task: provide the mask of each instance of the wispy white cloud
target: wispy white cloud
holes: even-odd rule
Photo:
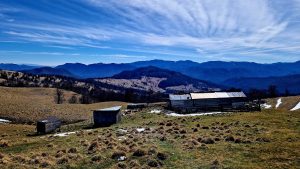
[[[51,22],[42,22],[39,17],[35,15],[35,19],[26,21],[18,22],[16,21],[3,23],[0,27],[2,33],[14,40],[31,41],[64,48],[79,46],[109,50],[138,51],[154,56],[157,54],[168,54],[180,59],[186,54],[200,58],[206,57],[217,58],[211,56],[216,56],[225,58],[233,54],[248,57],[255,55],[263,57],[263,53],[269,56],[272,51],[273,55],[285,53],[300,56],[299,47],[300,40],[299,35],[300,26],[297,22],[300,18],[300,11],[299,0],[280,1],[262,0],[191,0],[187,1],[175,0],[124,0],[120,1],[108,0],[104,1],[94,0],[82,0],[81,19],[67,15],[61,15],[32,9],[31,13],[52,17]],[[70,12],[73,6],[66,3],[63,8]],[[31,9],[22,10],[16,7],[15,12],[31,11]],[[95,22],[86,22],[85,19],[91,20]],[[136,45],[141,49],[133,49]],[[0,5],[0,14],[2,13]],[[161,49],[167,49],[165,52]]]

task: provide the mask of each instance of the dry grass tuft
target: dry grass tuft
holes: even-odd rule
[[[10,146],[9,142],[5,140],[1,140],[0,143],[0,147],[9,147]]]

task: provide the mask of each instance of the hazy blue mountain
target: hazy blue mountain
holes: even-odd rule
[[[141,61],[130,63],[132,66],[137,67],[141,67],[154,66],[159,68],[172,70],[177,71],[175,70],[179,71],[184,70],[188,67],[192,67],[200,65],[199,64],[199,63],[187,60],[183,61],[174,61],[156,60],[152,60],[148,61]]]
[[[75,75],[74,75],[68,71],[63,69],[48,67],[40,67],[42,68],[37,68],[29,70],[24,70],[21,72],[28,73],[36,75],[57,75],[69,77],[75,77]]]
[[[9,64],[4,63],[0,63],[0,69],[5,70],[19,71],[20,70],[27,70],[37,68],[42,66],[40,66],[27,65],[21,64],[22,65],[7,63]]]
[[[76,76],[82,78],[96,78],[107,77],[112,76],[126,70],[131,70],[135,68],[136,67],[129,65],[131,64],[117,64],[113,63],[109,64],[100,63],[87,65],[79,63],[65,63],[67,64],[57,66],[56,68],[64,69],[67,70]]]
[[[135,62],[131,64],[136,67],[147,66],[154,66],[179,72],[194,78],[210,81],[216,83],[220,83],[226,79],[244,77],[261,77],[278,76],[282,76],[296,74],[300,74],[300,61],[292,63],[283,63],[265,64],[261,64],[250,62],[232,62],[212,61],[208,62],[200,63],[189,61],[175,61],[152,60],[148,61]]]
[[[271,77],[265,77],[259,78],[255,77],[245,78],[241,78],[229,79],[223,82],[223,84],[228,86],[231,87],[240,88],[244,90],[248,90],[252,88],[259,89],[267,89],[271,85],[275,85],[277,88],[279,92],[284,93],[286,89],[291,93],[300,93],[300,74],[296,74],[298,75],[294,75]]]
[[[154,66],[162,69],[166,69],[182,73],[182,74],[198,79],[208,81],[215,83],[221,83],[226,80],[229,79],[244,77],[260,77],[281,76],[285,76],[295,74],[300,74],[300,61],[292,63],[283,63],[265,64],[261,64],[250,62],[229,62],[215,61],[200,63],[195,62],[187,60],[185,61],[176,61],[154,60],[148,61],[142,61],[130,63],[120,64],[113,64],[115,63],[108,64],[100,63],[87,65],[79,63],[68,63],[55,67],[55,68],[67,70],[77,78],[96,78],[109,77],[128,70],[133,70],[137,68],[150,66]],[[30,69],[30,66],[25,69],[18,68],[19,65],[14,65],[14,67],[6,67],[7,70],[23,70]]]
[[[183,73],[188,74],[193,77],[214,82],[221,82],[227,79],[233,78],[246,77],[261,77],[278,76],[282,76],[296,74],[300,74],[300,61],[292,63],[283,63],[265,64],[261,64],[249,62],[223,62],[217,61],[215,62],[209,62],[201,63],[197,66],[186,69]]]

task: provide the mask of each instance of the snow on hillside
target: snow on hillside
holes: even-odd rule
[[[0,119],[0,123],[10,123],[11,121],[3,119]]]
[[[167,116],[182,117],[188,117],[199,116],[208,115],[221,114],[225,112],[204,112],[206,113],[201,113],[187,114],[183,114],[171,113],[167,114]]]
[[[294,111],[300,109],[300,102],[298,102],[298,103],[295,107],[290,110],[290,111]]]
[[[265,109],[269,109],[273,106],[266,103],[263,104],[261,104],[261,107]]]
[[[278,108],[282,103],[282,99],[280,97],[277,101],[275,108]]]

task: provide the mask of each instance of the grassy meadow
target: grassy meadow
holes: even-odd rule
[[[80,95],[70,91],[64,91],[64,95],[65,101],[63,104],[55,104],[54,96],[57,89],[51,88],[20,88],[0,87],[0,118],[5,118],[13,121],[17,123],[33,123],[38,120],[45,118],[49,116],[54,116],[58,117],[66,123],[69,123],[87,120],[91,118],[92,112],[91,110],[96,109],[109,107],[119,105],[125,105],[125,103],[119,102],[106,102],[91,104],[69,104],[68,101],[73,95],[79,100]]]
[[[64,125],[61,132],[77,131],[65,137],[61,137],[51,134],[38,136],[34,134],[35,126],[24,124],[0,124],[0,168],[102,168],[176,168],[180,169],[199,168],[299,168],[300,164],[300,111],[288,111],[287,106],[295,103],[283,103],[289,99],[285,98],[282,105],[277,109],[270,109],[259,112],[231,113],[216,115],[188,117],[173,117],[162,114],[149,113],[154,107],[124,115],[120,123],[104,128],[89,129],[90,120]],[[43,99],[36,99],[34,105],[46,103],[55,114],[62,118],[72,118],[72,116],[85,117],[84,113],[88,113],[90,109],[125,103],[100,103],[89,105],[71,105],[67,104],[56,105],[47,101],[46,96],[50,101],[51,95],[43,94]],[[35,106],[28,106],[32,109],[27,112],[28,120],[32,120],[41,115],[40,109],[33,111]],[[36,93],[35,89],[16,89],[12,90],[22,90]],[[19,102],[24,104],[24,99],[14,102],[15,107]],[[25,110],[21,105],[12,110]],[[276,100],[268,100],[268,104],[276,104]],[[37,89],[47,93],[53,90]],[[67,113],[62,112],[68,106]],[[36,113],[30,117],[30,113]],[[291,101],[296,103],[295,98]],[[1,116],[6,115],[1,112]],[[27,117],[21,116],[16,118]]]

